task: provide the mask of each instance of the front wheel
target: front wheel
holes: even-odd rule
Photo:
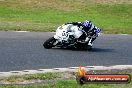
[[[44,48],[49,49],[53,47],[55,45],[53,45],[56,41],[57,40],[53,37],[50,38],[44,42],[44,45],[43,43]]]

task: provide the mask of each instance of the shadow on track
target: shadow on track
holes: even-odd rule
[[[114,52],[115,49],[109,49],[105,48],[107,49],[101,48],[94,48],[90,51],[93,52]]]
[[[90,51],[82,49],[69,48],[53,48],[51,49],[58,50],[65,50],[69,51],[67,50],[72,51],[77,51],[90,52],[114,52],[115,49],[109,49],[105,48],[107,49],[101,48],[94,48],[91,50]]]

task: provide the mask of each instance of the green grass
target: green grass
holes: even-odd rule
[[[61,77],[61,74],[59,73],[44,73],[46,74],[42,73],[38,73],[38,74],[27,75],[23,77],[25,80],[39,79],[42,80],[49,80],[59,78]]]
[[[9,83],[9,84],[13,84],[26,81],[35,80],[53,80],[59,78],[61,78],[62,74],[60,73],[39,73],[37,74],[22,75],[15,75],[7,77],[2,77],[0,78],[0,82]]]
[[[117,0],[116,4],[114,1],[116,0],[110,0],[114,2],[113,3],[106,0],[103,0],[107,2],[101,4],[102,0],[49,0],[51,1],[47,0],[43,1],[44,0],[23,0],[23,2],[20,0],[2,0],[4,1],[0,1],[0,30],[15,30],[34,31],[42,31],[46,32],[51,31],[55,31],[56,27],[66,22],[77,21],[83,21],[87,19],[89,19],[97,26],[101,28],[102,28],[104,33],[123,33],[132,34],[132,8],[132,4],[129,0],[123,1],[126,3],[122,3],[121,4],[122,0]]]
[[[6,86],[8,85],[0,86],[0,88],[120,88],[118,87],[123,88],[131,88],[132,84],[132,83],[130,84],[86,84],[82,85],[82,86],[76,83],[76,81],[72,80],[60,80],[55,83],[49,84],[45,84],[31,85],[10,85]]]
[[[0,88],[120,88],[118,87],[123,88],[131,88],[132,86],[132,82],[129,84],[85,84],[81,86],[82,85],[77,84],[76,80],[74,79],[55,79],[58,78],[62,78],[65,73],[42,73],[38,74],[27,75],[19,76],[14,76],[8,77],[4,79],[0,79],[3,80],[6,82],[8,81],[9,82],[14,83],[26,80],[56,80],[53,82],[36,84],[24,85],[12,85],[14,84],[8,85],[0,85]],[[131,75],[132,77],[132,74]]]

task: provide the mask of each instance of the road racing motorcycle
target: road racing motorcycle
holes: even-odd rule
[[[67,48],[83,49],[86,50],[92,50],[92,47],[90,46],[88,46],[88,42],[90,41],[90,36],[81,28],[75,25],[69,24],[64,25],[64,24],[58,27],[54,36],[46,40],[43,45],[45,47],[43,48],[49,49],[54,47]]]

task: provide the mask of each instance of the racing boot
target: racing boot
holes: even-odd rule
[[[92,46],[93,45],[93,41],[97,38],[91,38],[88,43],[89,46]]]
[[[92,50],[93,42],[96,38],[91,38],[88,43],[87,50]]]

